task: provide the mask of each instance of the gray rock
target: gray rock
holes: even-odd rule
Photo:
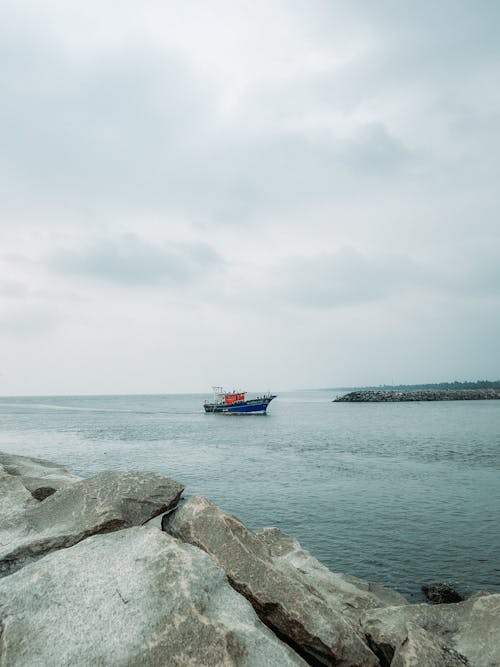
[[[292,650],[276,638],[258,619],[250,605],[230,587],[222,570],[202,551],[178,541],[156,529],[140,527],[92,537],[73,547],[56,552],[0,581],[0,626],[2,628],[0,664],[4,667],[32,667],[36,665],[130,667],[158,667],[162,665],[198,667],[288,667],[306,664]]]
[[[409,623],[407,627],[407,637],[403,642],[396,650],[393,659],[391,663],[391,667],[464,667],[470,664],[465,657],[453,650],[446,647],[438,637],[417,626],[413,626]]]
[[[8,453],[0,452],[0,465],[4,471],[14,476],[19,477],[22,483],[33,495],[37,500],[42,500],[58,490],[81,479],[81,478],[73,474],[61,465],[41,459],[30,457],[15,455]]]
[[[20,479],[5,472],[0,465],[0,527],[8,525],[15,525],[10,523],[10,518],[24,511],[31,506],[38,504],[32,495],[22,483]]]
[[[344,574],[333,572],[323,565],[308,552],[302,548],[297,540],[276,528],[266,528],[255,533],[266,545],[271,559],[276,568],[286,576],[297,579],[314,592],[317,596],[322,598],[328,606],[357,623],[360,612],[367,609],[387,606],[408,604],[405,598],[397,592],[377,584]]]
[[[224,513],[204,498],[194,497],[164,521],[164,527],[173,535],[202,549],[211,555],[225,571],[232,586],[249,600],[262,620],[306,657],[312,664],[369,666],[378,664],[378,660],[355,629],[335,608],[331,608],[322,597],[297,578],[289,576],[274,565],[265,541],[247,528],[237,519]]]
[[[500,665],[500,594],[475,597],[460,603],[454,603],[443,605],[432,605],[422,604],[383,608],[364,612],[361,617],[361,625],[372,647],[390,663],[397,649],[407,640],[409,625],[423,629],[438,638],[443,646],[462,655],[475,667],[491,667]]]
[[[446,390],[364,390],[350,392],[335,398],[333,402],[407,402],[464,400],[491,400],[500,399],[500,389],[448,389]]]
[[[61,489],[42,502],[36,502],[25,509],[0,518],[0,577],[10,574],[26,564],[56,549],[70,546],[93,534],[108,532],[141,524],[174,506],[183,491],[183,487],[174,481],[152,473],[132,472],[104,472],[87,479],[81,480]]]

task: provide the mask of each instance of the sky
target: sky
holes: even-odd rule
[[[208,392],[214,384],[254,391],[500,378],[500,39],[500,3],[495,1],[324,0],[145,0],[139,3],[126,0],[3,0],[0,14],[0,395]]]

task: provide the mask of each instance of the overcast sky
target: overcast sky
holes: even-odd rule
[[[500,378],[500,3],[496,1],[211,0],[130,1],[2,0],[0,16],[0,394],[207,392],[214,383],[256,390]]]

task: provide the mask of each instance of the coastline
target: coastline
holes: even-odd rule
[[[368,390],[353,391],[338,397],[333,400],[333,402],[410,402],[433,401],[452,401],[475,400],[496,400],[500,399],[500,389],[451,389],[449,390]]]
[[[34,656],[44,664],[102,664],[279,665],[468,665],[492,667],[500,653],[500,639],[496,633],[500,596],[480,593],[463,602],[436,605],[408,603],[399,593],[377,584],[329,570],[304,550],[294,538],[274,528],[253,531],[202,497],[193,497],[179,505],[184,486],[161,475],[139,472],[106,472],[80,479],[65,468],[49,461],[0,453],[1,513],[0,534],[0,623],[2,627],[2,665],[33,664]],[[30,641],[24,639],[29,627]]]

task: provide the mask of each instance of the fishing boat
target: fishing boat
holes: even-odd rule
[[[230,392],[226,391],[221,387],[213,387],[214,396],[212,401],[204,401],[204,408],[206,413],[243,414],[266,414],[269,403],[277,396],[270,393],[264,394],[255,398],[246,399],[247,392],[243,391],[234,391]]]

